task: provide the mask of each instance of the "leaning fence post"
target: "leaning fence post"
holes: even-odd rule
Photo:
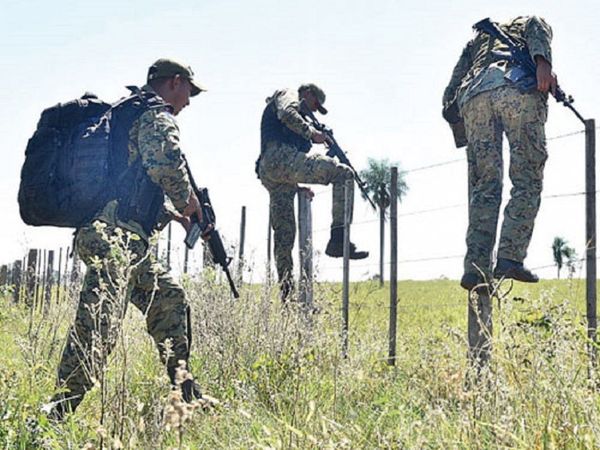
[[[391,255],[390,278],[390,301],[389,334],[389,348],[388,365],[395,365],[396,356],[397,316],[397,204],[398,200],[397,191],[397,185],[398,171],[397,167],[391,167],[390,212],[390,249]]]
[[[595,166],[596,162],[595,153],[595,139],[596,135],[594,119],[585,120],[586,152],[586,261],[586,302],[588,329],[588,351],[592,365],[595,369],[597,356],[596,345],[597,315],[597,303],[596,286],[597,282],[596,251],[596,179]]]
[[[299,301],[308,307],[313,304],[313,263],[312,258],[313,254],[312,241],[312,221],[311,200],[310,191],[301,188],[298,192],[298,222],[300,275],[299,292]]]
[[[245,235],[246,221],[246,206],[242,206],[241,213],[240,231],[239,246],[238,261],[237,276],[240,286],[243,280],[244,258]]]
[[[349,316],[349,285],[350,241],[350,223],[352,215],[352,198],[353,188],[352,183],[355,182],[351,179],[345,182],[344,196],[345,200],[344,209],[344,232],[343,255],[343,286],[342,309],[343,324],[342,337],[342,355],[347,358],[348,350]]]

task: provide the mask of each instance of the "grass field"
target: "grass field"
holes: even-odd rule
[[[11,302],[6,294],[0,301],[0,445],[4,448],[128,448],[135,449],[172,448],[258,448],[262,449],[297,448],[305,449],[376,448],[600,448],[600,401],[588,378],[584,304],[585,287],[583,280],[543,281],[537,285],[504,286],[503,299],[494,302],[494,355],[490,367],[476,383],[468,371],[466,338],[467,296],[454,280],[399,282],[398,355],[395,368],[386,365],[389,289],[370,281],[351,285],[349,357],[341,355],[341,285],[327,283],[315,285],[315,299],[319,312],[307,315],[297,307],[281,308],[274,292],[258,285],[243,287],[240,301],[230,302],[226,286],[216,285],[212,276],[202,280],[185,280],[192,306],[194,333],[192,371],[207,393],[221,401],[213,410],[182,407],[170,390],[156,351],[144,330],[142,314],[130,307],[117,348],[113,354],[106,375],[88,395],[77,412],[61,424],[49,422],[39,408],[54,392],[56,368],[76,303],[76,289],[62,305],[52,304],[45,314]]]

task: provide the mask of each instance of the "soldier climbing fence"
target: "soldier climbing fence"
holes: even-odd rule
[[[59,248],[58,253],[58,267],[54,267],[56,250],[30,249],[25,258],[0,266],[0,287],[9,288],[14,302],[23,302],[37,308],[42,308],[53,301],[61,301],[72,284],[80,278],[79,263],[76,258],[70,258],[70,248]],[[585,197],[586,206],[585,234],[586,238],[585,257],[581,260],[586,262],[586,314],[589,343],[588,350],[592,366],[596,365],[597,318],[596,277],[596,227],[595,135],[597,130],[594,120],[587,120],[584,130],[553,137],[547,140],[560,139],[585,133],[585,165],[586,179],[585,191],[544,195],[542,198]],[[415,264],[432,261],[463,258],[463,254],[426,256],[401,259],[397,258],[397,231],[398,221],[404,218],[464,207],[466,202],[400,213],[393,204],[390,219],[390,260],[384,263],[390,266],[390,317],[388,339],[388,362],[394,365],[396,354],[396,334],[397,312],[411,306],[401,304],[401,293],[397,292],[398,266],[404,264]],[[471,359],[478,364],[487,362],[491,354],[492,342],[492,309],[490,292],[478,291],[476,296],[470,296],[467,302],[458,302],[447,307],[468,307],[468,339]],[[312,304],[314,272],[312,243],[314,235],[326,230],[312,228],[311,198],[306,191],[301,191],[299,197],[299,218],[300,300]],[[350,266],[346,257],[343,265],[334,267],[344,274],[342,304],[342,346],[345,353],[348,349],[350,304],[349,299],[349,280]],[[240,244],[238,248],[238,273],[241,278],[244,255],[245,225],[246,211],[244,206],[240,228]],[[463,157],[410,169],[406,173],[421,172],[462,162]],[[271,277],[272,233],[269,220],[267,240],[267,268],[265,276],[269,285]],[[352,264],[351,268],[380,267],[379,278],[383,277],[382,263],[376,264]],[[172,263],[170,232],[164,257],[168,265]],[[377,219],[354,222],[351,228],[377,222]],[[189,252],[186,250],[183,273],[189,272]],[[349,238],[350,228],[348,220],[345,236]],[[329,190],[315,193],[316,197]],[[554,265],[532,267],[538,269]],[[158,245],[155,254],[159,256]]]

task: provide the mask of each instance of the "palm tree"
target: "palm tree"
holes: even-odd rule
[[[563,266],[564,261],[563,258],[567,258],[567,265],[572,275],[574,268],[574,263],[576,259],[576,253],[574,249],[568,245],[568,241],[561,237],[555,237],[552,245],[552,249],[554,261],[557,267],[557,278],[560,279],[560,272]]]
[[[383,286],[384,275],[384,243],[386,210],[390,205],[391,201],[390,194],[391,172],[391,166],[399,167],[399,163],[390,163],[388,159],[380,160],[376,160],[368,158],[368,168],[360,172],[360,176],[365,184],[365,189],[379,209],[380,223],[380,272],[379,276],[380,282],[380,286]],[[397,195],[400,202],[408,190],[408,186],[404,178],[405,172],[399,171],[397,185]]]

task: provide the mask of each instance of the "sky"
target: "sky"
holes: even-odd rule
[[[227,242],[235,246],[239,240],[241,207],[247,206],[246,252],[251,270],[245,277],[259,281],[265,272],[269,196],[253,172],[260,145],[259,125],[265,98],[281,87],[295,88],[305,82],[315,82],[326,91],[329,114],[323,117],[357,169],[366,168],[367,158],[388,159],[403,169],[410,190],[399,206],[399,279],[460,278],[465,245],[467,188],[465,150],[454,148],[451,132],[441,117],[441,96],[461,50],[472,34],[471,25],[486,16],[501,21],[517,15],[534,14],[544,17],[554,30],[553,52],[554,68],[562,88],[576,98],[575,105],[586,118],[596,118],[600,96],[597,86],[600,75],[600,53],[596,31],[600,18],[600,7],[596,1],[515,1],[492,2],[471,0],[415,2],[385,0],[371,1],[177,1],[86,2],[59,0],[53,2],[4,0],[0,26],[0,38],[4,44],[0,61],[0,134],[3,138],[3,162],[0,166],[0,207],[3,211],[0,238],[0,265],[22,258],[28,248],[56,249],[71,245],[71,230],[23,225],[16,201],[25,148],[43,108],[93,92],[109,102],[126,95],[125,84],[143,85],[148,66],[159,57],[170,57],[189,64],[209,91],[195,98],[177,118],[181,131],[181,142],[199,185],[208,186],[217,215],[217,226]],[[585,245],[584,196],[554,196],[584,191],[584,135],[580,133],[548,141],[549,160],[546,166],[544,196],[526,263],[545,277],[555,277],[550,247],[555,236],[565,237],[581,256]],[[331,216],[331,188],[314,185],[313,217],[315,268],[319,279],[342,279],[342,261],[324,256]],[[351,279],[366,279],[378,273],[379,230],[377,217],[357,195],[352,240],[362,249],[371,250],[370,258],[351,264]],[[583,130],[582,125],[570,112],[551,99],[546,133],[550,139]],[[173,228],[174,270],[182,269],[183,229]],[[192,252],[192,267],[199,267],[199,250]],[[389,234],[387,230],[385,261],[389,262]],[[510,182],[505,179],[504,198],[508,198]]]

